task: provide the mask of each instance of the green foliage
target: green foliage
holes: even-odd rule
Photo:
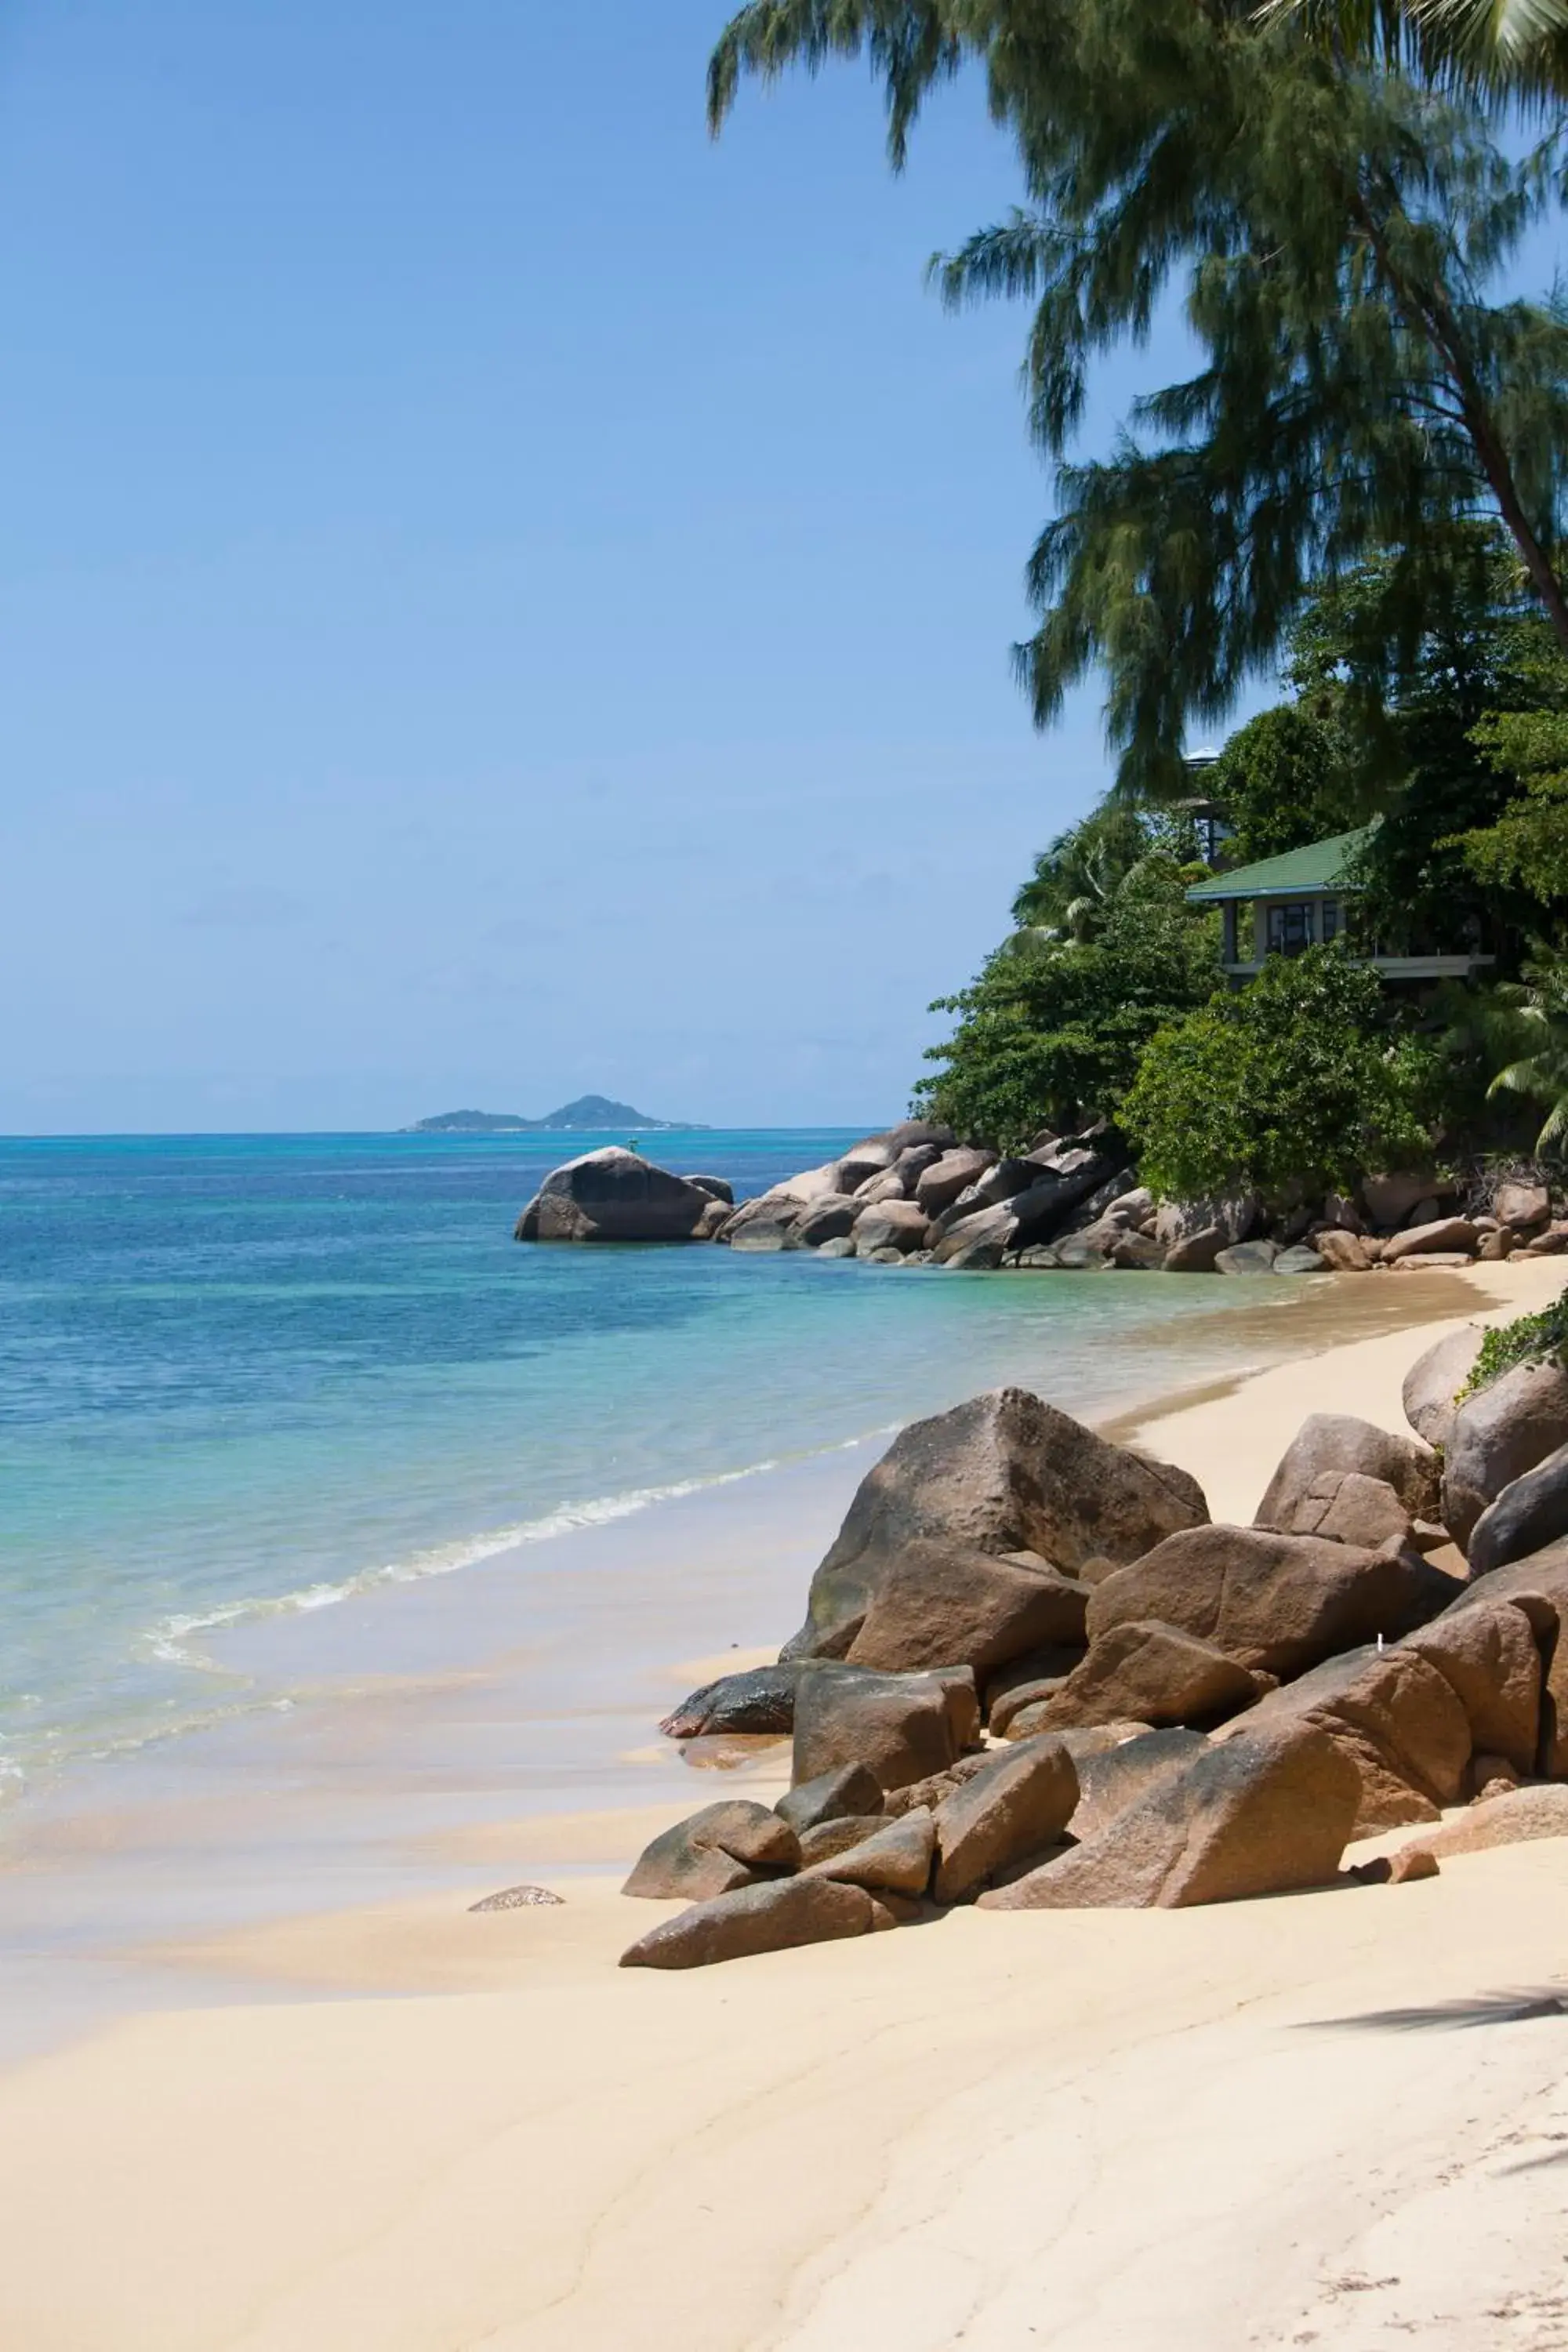
[[[1546,1309],[1488,1330],[1461,1396],[1473,1393],[1520,1364],[1552,1360],[1568,1363],[1568,1297],[1567,1294]]]
[[[1531,223],[1557,194],[1549,158],[1517,161],[1494,140],[1484,104],[1307,38],[1294,17],[1222,0],[752,0],[720,42],[710,83],[715,123],[731,104],[739,76],[864,50],[885,79],[896,160],[924,93],[971,55],[984,63],[993,112],[1016,141],[1028,204],[940,265],[940,287],[952,303],[998,294],[1033,302],[1026,371],[1035,436],[1058,467],[1058,513],[1037,541],[1029,572],[1042,623],[1019,659],[1039,722],[1050,721],[1076,680],[1104,667],[1109,730],[1125,787],[1176,798],[1186,784],[1176,749],[1189,717],[1221,718],[1247,675],[1273,656],[1313,577],[1396,546],[1410,598],[1457,518],[1496,516],[1515,543],[1539,604],[1568,643],[1568,605],[1552,562],[1568,489],[1568,320],[1554,305],[1509,299],[1505,275]],[[1201,357],[1194,375],[1141,398],[1109,458],[1068,463],[1097,360],[1147,332],[1163,301],[1178,290]]]
[[[1510,800],[1492,824],[1458,835],[1454,843],[1470,873],[1485,885],[1520,887],[1546,905],[1568,899],[1568,710],[1557,709],[1494,714],[1472,730],[1472,740],[1502,775],[1522,783],[1522,794]]]
[[[1204,779],[1205,792],[1226,810],[1233,830],[1226,851],[1228,864],[1244,864],[1268,858],[1352,828],[1367,814],[1353,757],[1340,727],[1297,702],[1265,710],[1231,735],[1216,762]]]
[[[1184,900],[1187,874],[1167,856],[1152,853],[1133,865],[1110,889],[1091,939],[1058,938],[1031,929],[1016,932],[988,959],[973,985],[931,1008],[959,1014],[955,1034],[925,1056],[940,1067],[915,1089],[920,1110],[1005,1150],[1021,1148],[1044,1125],[1065,1129],[1114,1111],[1136,1070],[1143,1047],[1158,1029],[1207,997],[1218,971],[1217,923],[1213,917],[1196,917]]]
[[[1495,996],[1517,1017],[1517,1038],[1523,1049],[1492,1077],[1491,1092],[1520,1096],[1546,1108],[1547,1115],[1534,1144],[1537,1155],[1563,1157],[1568,1141],[1568,951],[1541,947],[1520,983],[1500,986]]]
[[[1245,1188],[1279,1201],[1298,1181],[1309,1191],[1351,1186],[1363,1172],[1420,1160],[1430,1147],[1421,1097],[1430,1072],[1384,1034],[1385,1008],[1378,978],[1332,948],[1316,948],[1293,960],[1271,958],[1249,987],[1222,995],[1152,1039],[1118,1119],[1137,1152],[1143,1179],[1158,1192],[1176,1199]]]
[[[1109,797],[1086,818],[1057,837],[1036,859],[1032,877],[1015,897],[1012,910],[1016,924],[1084,942],[1099,935],[1119,889],[1134,867],[1155,853],[1193,869],[1194,877],[1206,870],[1197,860],[1196,842],[1191,824],[1162,812],[1142,810],[1122,800]]]

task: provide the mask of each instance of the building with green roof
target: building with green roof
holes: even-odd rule
[[[1268,954],[1297,955],[1311,945],[1349,940],[1353,929],[1352,915],[1359,887],[1352,876],[1356,855],[1373,831],[1366,826],[1218,875],[1188,888],[1189,903],[1220,908],[1224,924],[1223,965],[1228,975],[1238,982],[1256,976]],[[1388,980],[1420,982],[1452,977],[1468,978],[1494,960],[1479,952],[1390,952],[1376,941],[1350,948],[1356,961],[1369,963]]]

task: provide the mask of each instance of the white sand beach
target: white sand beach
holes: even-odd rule
[[[660,1775],[656,1804],[470,1824],[446,1840],[462,1885],[411,1902],[363,1904],[178,1940],[153,1957],[201,2001],[125,2015],[0,2075],[0,2344],[29,2352],[936,2352],[960,2343],[979,2352],[1187,2352],[1258,2346],[1538,2347],[1568,2344],[1568,1843],[1447,1858],[1438,1878],[1176,1913],[956,1913],[930,1927],[680,1975],[616,1970],[618,1951],[661,1911],[618,1896],[621,1871],[651,1831],[700,1800]],[[1362,1337],[1141,1421],[1138,1441],[1200,1475],[1216,1517],[1250,1514],[1277,1455],[1310,1410],[1350,1411],[1397,1427],[1403,1370],[1442,1325]],[[1557,1296],[1563,1269],[1540,1260],[1464,1276],[1475,1313],[1502,1320]],[[563,1905],[473,1915],[474,1899],[523,1877],[556,1886]],[[764,1791],[782,1782],[782,1748],[737,1778]],[[723,1626],[711,1645],[770,1637],[772,1626]],[[1399,1279],[1415,1321],[1422,1290],[1436,1275]]]

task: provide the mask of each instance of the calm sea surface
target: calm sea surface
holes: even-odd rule
[[[510,1227],[543,1169],[605,1138],[484,1138],[384,1136],[0,1140],[0,1768],[14,1788],[50,1766],[139,1744],[199,1719],[205,1696],[185,1645],[204,1630],[283,1610],[304,1612],[391,1582],[456,1570],[535,1535],[635,1512],[650,1499],[838,1444],[1005,1379],[1021,1380],[1080,1411],[1228,1367],[1225,1323],[1273,1286],[1068,1276],[1001,1279],[697,1248],[519,1248]],[[666,1164],[729,1177],[742,1196],[843,1149],[847,1131],[711,1132],[658,1137],[652,1147]]]

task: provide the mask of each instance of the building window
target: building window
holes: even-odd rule
[[[1323,901],[1321,905],[1321,938],[1324,944],[1331,943],[1339,935],[1341,927],[1341,910],[1339,902],[1331,898]]]
[[[1311,900],[1271,905],[1268,910],[1268,952],[1297,956],[1313,943],[1313,906]]]

